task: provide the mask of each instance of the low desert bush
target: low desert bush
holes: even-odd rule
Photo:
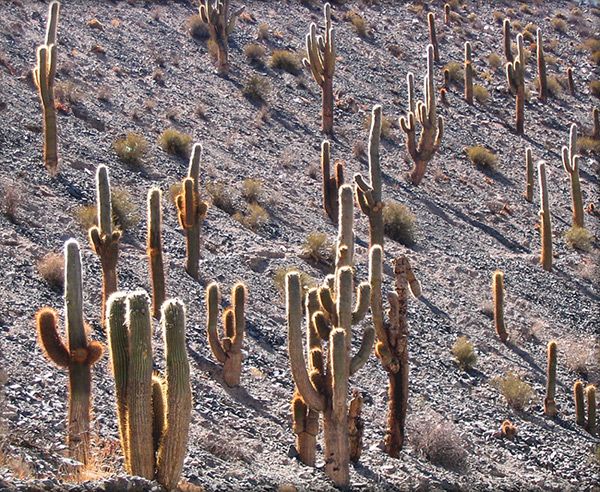
[[[467,453],[465,442],[459,433],[455,424],[436,415],[425,414],[423,415],[416,415],[412,418],[410,427],[412,431],[409,435],[414,449],[426,458],[432,463],[450,469],[461,469],[466,465]]]
[[[333,242],[328,238],[327,234],[315,231],[310,233],[306,238],[302,250],[301,256],[302,258],[326,265],[331,264],[333,257]]]
[[[495,53],[491,53],[487,58],[489,66],[494,69],[496,70],[500,67],[502,66],[502,61],[501,57],[497,54]]]
[[[258,102],[266,102],[271,89],[270,84],[267,78],[259,75],[252,75],[246,82],[242,90],[243,95],[250,100]]]
[[[170,128],[163,131],[159,138],[159,146],[166,152],[170,154],[185,158],[189,156],[190,145],[192,141],[192,137],[189,135],[172,128]]]
[[[48,284],[51,288],[59,291],[63,289],[64,283],[64,256],[58,253],[50,252],[40,259],[37,264],[38,271],[40,275]]]
[[[271,68],[279,69],[289,73],[293,75],[298,75],[301,71],[301,65],[297,55],[291,51],[285,50],[274,50],[271,56],[270,64]]]
[[[307,273],[294,266],[289,266],[285,267],[281,267],[276,270],[273,277],[273,281],[276,288],[279,293],[283,296],[285,295],[285,279],[288,273],[293,272],[298,272],[300,276],[300,280],[303,291],[305,292],[310,289],[317,286],[317,281]]]
[[[268,223],[269,219],[269,214],[262,206],[257,203],[249,203],[247,212],[243,213],[239,211],[234,214],[233,218],[252,231],[256,231]]]
[[[383,209],[384,231],[389,238],[407,246],[414,244],[415,240],[415,224],[416,220],[415,216],[406,205],[401,204],[397,202],[387,202]]]
[[[130,132],[123,138],[117,140],[113,143],[113,147],[120,160],[125,163],[136,167],[141,165],[143,156],[147,153],[148,144],[144,136],[136,133]]]
[[[461,63],[455,62],[449,62],[444,66],[444,70],[448,70],[449,76],[449,81],[456,83],[461,83],[463,79],[464,75],[463,67]]]
[[[595,153],[600,154],[600,140],[589,137],[584,136],[578,138],[577,141],[578,152],[583,153]]]
[[[466,148],[466,152],[469,158],[474,165],[484,168],[492,170],[496,169],[497,163],[497,156],[492,152],[486,148],[482,146],[474,146]]]
[[[246,56],[247,60],[253,63],[262,64],[265,56],[266,52],[265,48],[261,45],[257,43],[249,43],[244,48],[244,55]]]
[[[593,239],[593,235],[586,229],[578,226],[573,226],[565,232],[564,237],[566,242],[569,247],[582,251],[590,251],[592,246]]]
[[[242,186],[242,197],[249,203],[256,203],[260,201],[262,197],[263,193],[263,182],[259,179],[248,178],[243,181]]]
[[[111,195],[112,201],[113,223],[115,227],[124,232],[136,226],[140,222],[140,217],[132,201],[129,193],[123,188],[113,187]],[[89,228],[97,224],[97,212],[96,205],[88,205],[80,207],[76,210],[76,217],[83,230],[87,232]]]
[[[589,83],[589,87],[592,94],[597,97],[600,97],[600,80],[596,80]]]
[[[232,189],[224,183],[219,181],[208,182],[206,186],[207,191],[211,198],[212,204],[216,207],[231,215],[236,211],[232,196]]]
[[[489,93],[487,89],[481,85],[477,84],[474,84],[473,89],[473,94],[475,99],[481,104],[485,104],[488,102],[489,98]]]
[[[193,15],[188,19],[187,24],[189,32],[191,36],[197,39],[204,40],[209,38],[210,35],[207,24],[202,21],[201,15]]]
[[[474,349],[473,344],[464,336],[460,336],[456,341],[452,347],[452,353],[457,363],[463,370],[467,370],[471,369],[474,365],[477,359]]]
[[[361,37],[367,37],[370,30],[368,24],[364,18],[356,10],[350,10],[344,15],[344,19],[351,23],[356,33]]]
[[[508,405],[514,409],[519,411],[525,409],[530,403],[535,395],[530,385],[522,380],[520,376],[513,372],[509,371],[503,377],[497,377],[492,380],[492,384],[497,387],[505,399]]]

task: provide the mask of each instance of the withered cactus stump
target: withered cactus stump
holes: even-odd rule
[[[364,422],[362,418],[362,412],[363,398],[359,390],[355,389],[354,388],[349,405],[348,423],[349,429],[350,461],[355,463],[359,461],[362,452],[363,440]]]

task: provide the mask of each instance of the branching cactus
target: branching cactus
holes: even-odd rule
[[[583,200],[579,175],[579,157],[576,153],[577,147],[577,126],[573,123],[570,128],[569,141],[569,146],[562,146],[562,160],[565,171],[570,177],[571,186],[572,208],[572,222],[573,226],[584,228]]]
[[[584,396],[584,387],[582,381],[576,381],[573,387],[575,407],[576,421],[577,425],[581,426],[585,426],[585,419]]]
[[[545,415],[552,417],[556,416],[558,412],[555,401],[556,389],[557,352],[557,345],[555,341],[549,341],[547,349],[547,375],[546,396],[544,400],[544,411]]]
[[[364,427],[364,422],[362,418],[362,412],[363,398],[359,390],[354,389],[352,393],[352,398],[349,404],[348,422],[349,426],[349,437],[350,461],[355,463],[359,461],[362,451],[362,443]]]
[[[217,330],[220,298],[219,286],[215,283],[211,283],[207,288],[206,302],[207,306],[207,337],[212,353],[219,363],[223,364],[223,379],[228,386],[232,387],[240,385],[241,370],[243,357],[242,350],[245,328],[245,316],[244,312],[247,293],[244,283],[236,283],[232,289],[231,298],[232,305],[223,312],[223,337],[219,338]]]
[[[369,172],[370,178],[368,183],[359,173],[354,175],[356,200],[361,210],[369,219],[369,227],[370,247],[378,243],[383,249],[384,237],[384,233],[383,210],[384,204],[382,200],[382,183],[379,148],[381,129],[382,113],[382,109],[380,105],[373,106],[368,150],[369,160]]]
[[[57,312],[50,308],[43,308],[36,314],[38,342],[48,359],[59,367],[69,370],[69,395],[67,433],[67,443],[71,457],[85,465],[89,464],[90,456],[89,444],[90,440],[91,380],[91,367],[101,358],[104,348],[98,341],[88,341],[83,313],[82,271],[79,244],[74,240],[68,240],[65,245],[65,319],[66,343],[59,333]]]
[[[165,279],[163,259],[162,238],[162,221],[161,198],[161,192],[159,188],[151,188],[148,194],[147,221],[148,228],[147,239],[147,253],[151,275],[152,289],[152,313],[153,317],[158,319],[160,316],[160,309],[165,299]]]
[[[469,104],[473,104],[473,77],[472,54],[471,42],[465,42],[464,49],[464,57],[465,55],[464,64],[464,95],[465,99]]]
[[[540,193],[540,209],[539,213],[540,219],[541,247],[540,263],[547,272],[552,270],[553,253],[552,250],[552,232],[547,185],[545,162],[541,161],[538,164],[538,173]]]
[[[493,304],[494,308],[493,312],[495,329],[498,336],[502,343],[506,343],[508,336],[506,329],[504,317],[504,273],[500,271],[496,271],[493,275],[492,289],[493,297]]]
[[[321,154],[322,185],[323,191],[323,207],[326,213],[333,222],[337,224],[338,216],[338,200],[339,188],[344,184],[344,165],[342,161],[336,161],[334,169],[334,175],[331,177],[331,146],[328,140],[322,141]]]
[[[164,339],[166,363],[165,375],[153,374],[152,343],[152,327],[149,298],[144,291],[127,294],[118,292],[110,296],[108,310],[108,330],[112,367],[115,380],[117,410],[122,449],[124,454],[126,471],[130,474],[156,480],[169,490],[173,490],[178,484],[186,452],[192,405],[189,364],[185,339],[185,309],[183,303],[176,299],[163,303],[161,316]]]
[[[333,89],[333,77],[335,69],[336,48],[331,19],[331,6],[327,2],[324,7],[325,27],[323,36],[316,34],[317,28],[316,23],[311,23],[308,34],[306,36],[306,50],[308,58],[303,58],[303,64],[311,73],[317,84],[321,87],[322,93],[322,131],[326,134],[333,135],[333,108],[334,104]]]
[[[510,21],[507,17],[503,22],[503,41],[505,57],[507,63],[512,63],[514,60],[511,43],[511,26]]]
[[[587,407],[587,429],[590,434],[596,435],[596,389],[594,385],[589,385],[586,387]]]
[[[383,271],[383,253],[380,245],[375,245],[370,250],[369,279],[371,286],[371,307],[373,320],[377,341],[375,348],[375,352],[388,375],[388,404],[387,429],[384,442],[386,452],[392,457],[398,457],[404,443],[406,418],[408,401],[409,368],[408,361],[408,325],[407,321],[408,295],[409,288],[414,297],[421,297],[421,287],[413,272],[408,259],[403,255],[395,259],[394,263],[395,281],[395,291],[388,294],[390,307],[387,321],[384,316],[382,293]]]
[[[97,225],[90,228],[88,232],[90,244],[94,252],[99,256],[102,270],[102,290],[101,323],[104,327],[106,312],[106,303],[109,296],[118,289],[117,267],[119,248],[119,243],[121,236],[121,232],[113,227],[112,204],[108,169],[103,164],[97,167],[96,180],[97,210]]]
[[[524,81],[525,75],[525,66],[524,57],[523,38],[522,34],[517,34],[517,58],[506,64],[506,73],[508,86],[516,95],[516,128],[517,134],[522,135],[524,132],[524,112],[525,90],[525,85]]]
[[[208,27],[210,38],[216,45],[218,49],[218,57],[217,61],[219,73],[226,75],[229,71],[228,50],[228,39],[234,28],[238,17],[244,10],[244,6],[230,14],[229,9],[230,0],[201,0],[199,7],[199,14],[202,20]]]
[[[439,50],[437,38],[436,34],[435,21],[435,15],[431,11],[428,15],[428,26],[429,32],[430,44],[433,48],[433,53],[434,61],[438,64],[440,60],[439,55]]]
[[[531,203],[533,200],[534,176],[534,169],[532,155],[532,149],[527,147],[525,158],[526,178],[525,197],[527,201]]]
[[[58,173],[57,122],[54,95],[54,82],[56,71],[57,56],[56,43],[57,28],[60,3],[54,0],[49,6],[45,43],[37,48],[37,64],[33,71],[33,78],[42,106],[44,127],[44,163],[50,175],[54,176]]]
[[[416,103],[413,112],[411,101],[411,88],[409,83],[409,110],[406,117],[400,118],[400,126],[406,134],[406,146],[409,153],[414,162],[414,167],[410,175],[411,180],[414,185],[418,185],[423,178],[427,164],[439,148],[443,134],[443,118],[436,113],[436,95],[434,86],[433,65],[433,46],[429,45],[427,51],[427,74],[424,81],[424,102],[420,101]],[[416,122],[421,123],[422,129],[418,144],[416,140]]]
[[[176,197],[176,204],[178,211],[179,224],[186,233],[186,272],[193,278],[199,280],[200,236],[200,227],[206,215],[208,208],[208,204],[201,200],[199,190],[199,175],[200,159],[202,155],[202,146],[199,144],[194,144],[191,154],[187,177],[183,180],[181,193]]]
[[[541,29],[537,28],[537,36],[536,49],[537,57],[538,79],[538,96],[541,102],[546,102],[548,95],[547,78],[546,65],[543,46],[543,42]]]

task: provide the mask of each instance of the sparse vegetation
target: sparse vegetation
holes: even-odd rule
[[[548,76],[547,79],[547,87],[549,95],[556,98],[557,97],[561,94],[562,94],[563,89],[559,81],[556,76]]]
[[[551,21],[553,28],[557,31],[561,33],[565,33],[567,29],[567,25],[565,21],[557,16],[555,16]]]
[[[4,182],[1,191],[2,191],[1,200],[2,208],[1,213],[12,223],[17,223],[17,211],[21,202],[20,201],[20,190],[15,184]]]
[[[212,204],[230,215],[234,214],[236,210],[232,197],[232,191],[230,187],[224,183],[219,181],[208,182],[206,186],[207,191],[211,198]]]
[[[461,63],[455,62],[449,62],[444,66],[444,70],[448,70],[449,76],[449,80],[454,83],[461,83],[463,79],[463,67]]]
[[[271,56],[270,65],[273,68],[282,70],[289,73],[293,75],[298,75],[301,71],[301,67],[300,62],[298,56],[294,53],[290,51],[284,50],[274,50]]]
[[[257,43],[249,43],[244,48],[244,55],[246,56],[247,60],[253,63],[259,64],[263,64],[266,52],[265,48],[261,45]]]
[[[415,224],[416,220],[415,216],[406,205],[395,202],[387,202],[383,209],[384,229],[385,233],[389,238],[407,246],[413,245],[415,241]]]
[[[190,147],[192,140],[191,136],[172,128],[168,128],[159,136],[159,146],[166,152],[186,159],[189,155]]]
[[[356,33],[361,37],[366,37],[370,34],[370,29],[364,17],[359,14],[356,10],[349,10],[344,17],[347,21],[351,23]]]
[[[246,82],[242,90],[243,95],[249,99],[254,101],[263,103],[267,101],[271,88],[268,80],[266,77],[258,75],[252,75]]]
[[[210,34],[208,30],[208,26],[203,22],[200,15],[192,15],[188,20],[188,29],[191,36],[197,39],[204,40],[209,38]]]
[[[460,336],[456,341],[452,347],[452,353],[457,363],[463,370],[467,370],[471,369],[474,365],[477,359],[474,349],[473,344],[464,336]]]
[[[489,66],[495,70],[502,66],[502,60],[500,56],[499,55],[495,53],[491,53],[487,58]]]
[[[489,93],[486,88],[481,85],[477,84],[474,84],[473,89],[473,94],[477,102],[481,104],[485,104],[488,102],[489,98]]]
[[[257,203],[261,200],[263,193],[263,184],[261,180],[257,179],[248,178],[243,181],[242,186],[242,197],[249,203]]]
[[[564,233],[565,240],[569,247],[582,251],[590,251],[592,247],[593,235],[586,229],[582,227],[573,226]]]
[[[497,165],[497,156],[492,152],[486,148],[480,145],[476,146],[469,147],[465,149],[468,157],[474,165],[487,169],[491,170],[495,170]]]
[[[267,23],[263,22],[258,25],[257,32],[257,39],[261,40],[265,40],[269,39],[269,34],[270,36],[269,30],[269,26]]]
[[[64,280],[64,256],[59,253],[50,252],[40,259],[37,264],[38,271],[40,275],[48,284],[52,289],[59,290],[63,290]]]
[[[301,257],[308,260],[318,263],[328,265],[332,262],[334,243],[328,238],[327,234],[314,231],[307,236],[302,249]]]
[[[140,217],[128,191],[122,188],[117,187],[113,187],[111,195],[112,200],[113,222],[115,227],[124,232],[133,228],[139,223]],[[86,233],[93,226],[97,225],[97,212],[96,205],[80,206],[76,211],[76,217],[81,227]]]
[[[514,409],[520,411],[525,409],[530,403],[535,395],[530,385],[522,380],[520,376],[513,372],[509,371],[503,377],[497,377],[492,380],[492,384],[497,387],[505,399],[508,405]]]
[[[452,422],[443,420],[440,416],[427,414],[414,416],[411,423],[412,431],[409,435],[413,446],[416,451],[427,458],[431,463],[451,469],[459,469],[463,468],[466,462],[467,455],[465,443]]]
[[[600,140],[590,137],[584,136],[577,139],[577,147],[579,153],[593,153],[600,154]]]
[[[299,273],[302,288],[305,292],[309,289],[317,286],[316,280],[308,274],[297,267],[293,266],[288,266],[286,267],[281,267],[276,270],[273,277],[273,281],[276,288],[279,293],[283,296],[285,295],[285,279],[287,274],[294,271]]]
[[[595,96],[600,98],[600,80],[595,80],[597,81],[591,81],[589,85],[591,93]]]
[[[382,114],[381,123],[381,137],[385,139],[391,139],[391,131],[394,124],[392,119]],[[363,124],[363,128],[370,129],[371,123],[371,112],[368,112],[365,117]]]
[[[262,206],[254,202],[248,204],[248,210],[244,213],[238,211],[234,213],[233,218],[252,231],[256,231],[268,223],[269,219],[269,214]]]
[[[113,143],[113,147],[120,160],[125,163],[134,166],[140,166],[142,163],[142,159],[147,151],[148,145],[144,136],[136,133],[130,132],[123,138],[117,140]]]

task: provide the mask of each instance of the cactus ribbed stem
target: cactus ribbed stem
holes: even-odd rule
[[[526,179],[525,196],[526,200],[531,203],[533,200],[534,178],[534,168],[532,156],[532,149],[527,147],[525,158]]]
[[[244,6],[230,14],[229,9],[230,0],[200,0],[199,13],[201,19],[207,26],[211,40],[215,43],[218,48],[218,57],[217,62],[218,72],[223,75],[227,75],[229,71],[228,48],[228,39],[234,28],[237,18],[243,12]]]
[[[339,188],[344,184],[344,165],[342,161],[335,162],[335,169],[333,177],[330,175],[331,161],[331,146],[328,140],[322,141],[321,154],[322,187],[323,195],[323,207],[326,213],[332,221],[337,224],[338,218],[338,198]]]
[[[494,323],[497,334],[501,342],[505,343],[508,338],[504,318],[504,274],[500,270],[493,273],[493,282],[492,286],[493,294],[494,316]]]
[[[511,63],[515,60],[512,52],[511,39],[511,25],[509,19],[504,19],[503,24],[503,41],[505,57],[507,62]]]
[[[437,64],[440,61],[438,43],[436,34],[435,23],[435,15],[431,11],[428,15],[428,24],[430,43],[433,47],[434,53],[434,60]]]
[[[472,55],[472,50],[470,42],[465,42],[464,49],[464,57],[465,55],[464,64],[464,93],[465,99],[469,104],[473,105],[473,78]]]
[[[538,173],[540,193],[540,209],[539,213],[540,219],[541,245],[541,249],[540,262],[543,268],[547,271],[552,271],[552,230],[550,214],[545,164],[542,160],[538,164]]]
[[[160,316],[160,310],[166,296],[165,287],[165,279],[163,259],[162,238],[162,222],[161,199],[161,191],[157,188],[152,188],[148,194],[147,213],[148,217],[147,222],[148,226],[147,239],[147,253],[149,264],[152,287],[152,313],[153,317],[158,319]]]
[[[562,148],[562,160],[565,171],[570,176],[571,187],[572,209],[572,226],[577,227],[584,228],[583,200],[579,175],[579,157],[576,153],[577,149],[577,126],[573,123],[570,128],[569,141],[569,145]]]
[[[557,345],[555,341],[549,341],[547,349],[547,375],[546,396],[544,400],[544,411],[545,415],[552,417],[556,416],[558,412],[557,411],[555,399],[556,391],[556,381],[557,359]]]
[[[449,4],[446,3],[444,6],[444,21],[445,25],[449,26],[450,24],[450,13],[451,9]]]
[[[573,388],[574,396],[575,407],[576,421],[577,425],[581,426],[585,426],[585,416],[584,393],[584,384],[580,381],[576,381]]]
[[[353,266],[354,239],[353,224],[354,202],[353,191],[351,185],[342,185],[339,190],[339,203],[338,234],[336,246],[337,251],[336,264],[336,269],[346,266]]]

